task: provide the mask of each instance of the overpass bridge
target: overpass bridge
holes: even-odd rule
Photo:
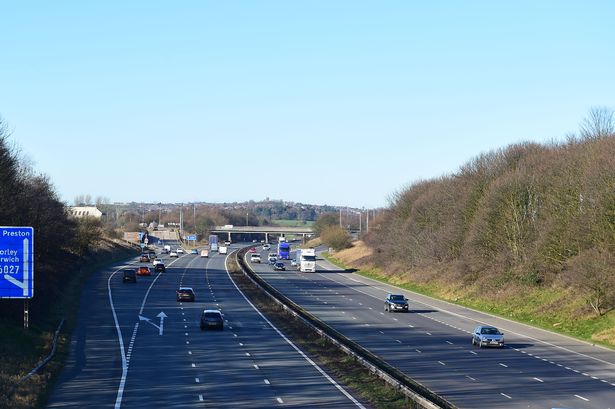
[[[210,232],[213,234],[227,234],[228,240],[232,241],[231,237],[233,233],[238,234],[263,234],[265,237],[265,242],[269,243],[269,235],[277,235],[283,237],[286,235],[298,235],[302,236],[303,241],[314,234],[314,230],[310,227],[293,227],[271,226],[217,226]]]

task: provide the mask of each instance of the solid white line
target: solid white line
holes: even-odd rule
[[[608,351],[612,351],[605,347],[581,340],[559,333],[554,332],[509,319],[459,305],[443,300],[437,300],[431,297],[408,290],[403,290],[410,293],[450,305],[452,307],[464,309],[476,313],[483,314],[487,316],[506,321],[510,323],[517,324],[532,329],[542,331],[554,336],[564,338],[602,349]],[[559,349],[597,361],[615,367],[615,363],[609,362],[596,357],[572,350],[566,347],[560,346],[547,341],[517,332],[505,327],[499,327],[510,333]],[[359,276],[364,279],[373,282],[375,285],[371,285],[346,275],[346,278],[371,288],[387,293],[392,292],[388,289],[380,287],[380,284],[399,291],[401,288],[372,279],[368,277]],[[414,301],[427,307],[478,323],[487,325],[488,323],[452,311],[439,308],[432,304],[414,299]],[[381,298],[352,287],[340,281],[335,280],[331,277],[326,277],[319,273],[321,277],[369,296],[380,301]],[[325,270],[334,270],[338,267],[331,269],[324,265]],[[326,259],[325,261],[330,264]],[[323,266],[321,262],[320,266]],[[424,316],[430,319],[430,317]]]
[[[588,402],[590,400],[579,395],[573,395],[576,397],[584,401]]]
[[[114,319],[117,334],[120,347],[120,352],[122,360],[122,375],[116,398],[115,407],[117,409],[121,408],[121,403],[128,370],[124,347],[122,333],[119,324],[116,312],[114,306],[110,284],[111,278],[119,271],[124,267],[119,268],[110,275],[108,279],[108,295],[113,317]]]
[[[251,307],[260,315],[262,319],[268,323],[271,328],[275,330],[278,335],[283,339],[322,375],[351,401],[359,408],[366,409],[366,408],[344,389],[310,358],[290,340],[262,314],[238,287],[230,275],[226,263],[230,255],[227,255],[225,259],[225,269],[229,278],[237,290]]]
[[[512,397],[510,397],[510,396],[503,393],[500,393],[501,395],[509,399],[512,399]]]

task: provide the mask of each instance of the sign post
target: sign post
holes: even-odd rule
[[[33,249],[34,237],[33,227],[22,227],[0,226],[0,299],[24,299],[24,328],[28,328],[29,324],[29,309],[28,300],[33,298],[34,280],[34,253]]]

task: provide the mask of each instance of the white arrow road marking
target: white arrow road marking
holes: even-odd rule
[[[139,315],[139,320],[144,321],[145,321],[150,324],[157,328],[159,331],[159,336],[163,335],[163,328],[164,320],[167,316],[163,311],[156,316],[160,318],[160,325],[157,325],[153,323],[150,319],[142,315]]]

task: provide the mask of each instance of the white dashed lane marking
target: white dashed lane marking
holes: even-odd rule
[[[509,399],[511,399],[513,398],[508,395],[503,393],[501,393],[501,394],[501,395]]]
[[[579,399],[580,399],[586,402],[589,402],[589,399],[586,398],[579,395],[573,395],[576,397]]]

